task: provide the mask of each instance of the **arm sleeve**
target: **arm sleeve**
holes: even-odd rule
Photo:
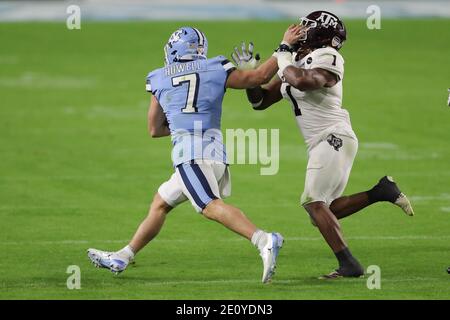
[[[221,64],[223,68],[227,73],[228,76],[232,71],[236,70],[236,68],[234,64],[227,59],[223,57],[223,61],[222,59]]]
[[[326,70],[335,74],[338,78],[338,80],[342,80],[344,75],[344,61],[341,55],[337,51],[333,50],[334,51],[328,50],[324,50],[317,53],[314,57],[313,55],[311,68],[318,68]]]
[[[214,57],[216,58],[211,59],[211,65],[210,65],[215,71],[217,75],[217,79],[221,79],[220,80],[216,81],[225,88],[226,88],[226,86],[227,80],[230,74],[236,69],[235,65],[226,58],[227,57],[221,56]]]
[[[146,81],[146,91],[148,92],[152,92],[151,82],[149,78],[147,78]]]
[[[157,83],[156,76],[154,72],[152,72],[148,74],[146,78],[146,83],[145,87],[147,92],[151,92],[154,96],[155,95],[157,91],[156,87]]]

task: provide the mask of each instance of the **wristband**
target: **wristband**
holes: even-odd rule
[[[291,50],[292,48],[292,47],[287,41],[283,41],[282,40],[281,45],[287,45]]]
[[[277,62],[278,60],[279,74],[283,74],[284,70],[289,66],[291,66],[293,65],[292,60],[292,54],[289,52],[278,52],[277,57],[278,57]]]
[[[277,47],[276,52],[288,52],[292,53],[292,50],[290,46],[284,43],[280,44],[278,48]]]
[[[255,103],[251,102],[252,107],[255,108],[256,108],[262,105],[263,99],[263,97],[260,101]]]

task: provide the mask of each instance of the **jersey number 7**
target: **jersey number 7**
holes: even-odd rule
[[[199,77],[198,73],[192,73],[172,78],[172,86],[175,87],[181,86],[184,82],[188,84],[187,92],[187,96],[185,106],[180,110],[184,113],[193,113],[198,112],[196,105],[197,102]]]

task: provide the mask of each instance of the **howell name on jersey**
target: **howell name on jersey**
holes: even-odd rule
[[[164,68],[164,72],[166,76],[171,76],[175,74],[183,73],[188,72],[194,72],[200,70],[201,70],[202,66],[200,62],[201,61],[192,61],[190,62],[174,64],[171,64],[165,67]]]

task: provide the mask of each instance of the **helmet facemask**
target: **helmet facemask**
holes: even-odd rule
[[[301,31],[301,38],[299,38],[299,41],[305,41],[307,40],[307,36],[309,29],[317,27],[317,22],[313,20],[309,19],[305,17],[301,17],[303,18],[300,18],[300,23],[298,24],[302,27],[300,33]]]
[[[308,33],[310,29],[318,27],[317,26],[317,21],[312,20],[307,18],[308,17],[301,17],[300,20],[299,25],[301,26],[300,33],[300,38],[299,38],[297,43],[293,45],[293,50],[297,51],[303,46],[307,43],[308,37]]]

